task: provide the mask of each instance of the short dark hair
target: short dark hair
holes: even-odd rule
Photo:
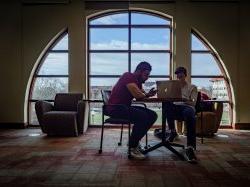
[[[139,63],[136,68],[135,71],[139,71],[137,70],[144,71],[146,70],[151,71],[152,70],[152,66],[147,62],[145,61],[143,61]]]
[[[185,76],[187,76],[187,71],[185,67],[179,66],[181,67],[177,67],[175,71],[175,74],[182,73],[184,73]]]

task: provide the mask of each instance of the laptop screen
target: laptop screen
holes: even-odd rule
[[[165,81],[156,81],[157,89],[157,97],[160,98],[182,98],[181,87],[180,81],[176,80],[167,80]]]

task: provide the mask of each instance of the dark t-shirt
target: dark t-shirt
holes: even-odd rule
[[[134,98],[130,92],[127,87],[127,84],[131,83],[135,83],[140,89],[142,88],[142,84],[140,83],[139,82],[136,77],[133,73],[126,72],[121,76],[115,86],[113,87],[110,98],[108,102],[108,104],[121,104],[125,105],[130,106],[133,98]],[[109,107],[109,110],[112,110],[113,108],[114,107]]]

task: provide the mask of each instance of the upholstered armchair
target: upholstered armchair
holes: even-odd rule
[[[197,136],[201,136],[199,135],[211,137],[212,136],[218,131],[220,124],[222,116],[223,110],[223,103],[214,101],[215,102],[211,102],[211,106],[209,110],[203,111],[201,115],[201,112],[197,112],[196,115],[196,132]],[[183,121],[177,121],[176,126],[177,132],[181,134],[186,134],[186,127],[185,122],[183,126]],[[202,115],[202,124],[201,121],[201,117]]]
[[[201,115],[201,112],[198,112],[196,116],[196,133],[197,135],[212,136],[218,131],[220,124],[223,112],[223,103],[217,102],[212,102],[211,105],[211,110],[209,111],[203,111]],[[202,125],[201,122],[201,117],[202,115]]]
[[[42,101],[36,101],[35,108],[38,120],[41,127],[42,132],[47,133],[48,136],[53,136],[57,135],[62,136],[77,136],[83,133],[84,122],[85,114],[85,104],[83,100],[83,94],[77,93],[60,93],[55,96],[54,106],[50,102]]]

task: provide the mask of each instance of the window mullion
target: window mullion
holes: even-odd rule
[[[128,14],[130,15],[128,16],[129,20],[127,21],[129,21],[128,34],[128,71],[131,72],[131,12],[130,10]]]

